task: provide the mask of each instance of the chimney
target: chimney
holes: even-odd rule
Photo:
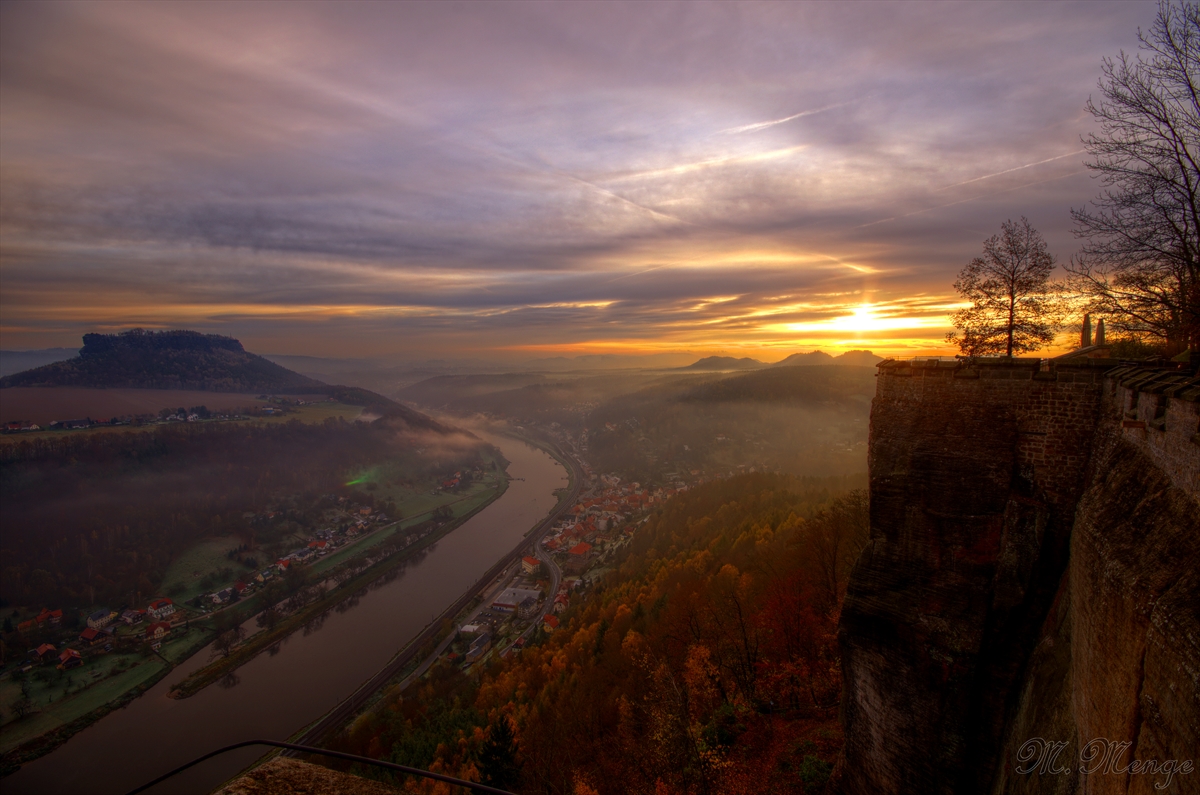
[[[1095,341],[1096,346],[1105,346],[1105,331],[1104,320],[1101,318],[1097,323]]]
[[[1092,346],[1092,330],[1090,314],[1086,313],[1083,318],[1080,346],[1085,348]]]

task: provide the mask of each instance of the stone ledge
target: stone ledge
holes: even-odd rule
[[[276,757],[227,784],[212,795],[323,795],[331,792],[340,795],[398,795],[402,791],[385,784],[294,759],[282,757]]]

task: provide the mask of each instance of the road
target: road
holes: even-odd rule
[[[325,735],[346,723],[374,694],[408,665],[423,645],[436,637],[441,630],[443,622],[456,616],[478,595],[494,590],[498,593],[511,574],[508,570],[519,561],[525,548],[532,543],[539,553],[543,553],[539,541],[567,510],[575,504],[584,482],[584,472],[575,458],[566,454],[552,442],[548,442],[554,449],[556,458],[569,464],[572,472],[572,487],[566,499],[511,551],[480,578],[476,587],[469,590],[433,621],[378,673],[362,685],[324,717],[314,724],[292,742],[303,745],[318,746]],[[428,669],[453,638],[453,634],[439,645],[439,650],[422,662],[421,673]],[[556,593],[558,581],[556,576],[552,593]],[[297,756],[297,752],[285,751],[284,755]],[[552,573],[557,574],[557,567],[551,562]],[[483,604],[490,604],[492,600],[485,598]],[[546,601],[552,604],[553,595]]]

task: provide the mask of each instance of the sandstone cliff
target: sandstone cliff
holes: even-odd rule
[[[1104,360],[1017,360],[962,365],[954,361],[881,364],[871,423],[871,540],[852,576],[841,624],[846,742],[839,787],[846,793],[1149,792],[1165,777],[1079,770],[1081,753],[1094,738],[1131,743],[1125,759],[1200,760],[1200,594],[1197,590],[1200,538],[1200,383],[1177,373],[1147,367],[1116,367]],[[1028,758],[1038,741],[1063,744],[1055,765]],[[1173,777],[1168,793],[1200,786],[1200,773]]]

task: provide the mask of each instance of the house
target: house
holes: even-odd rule
[[[287,559],[280,559],[275,564],[281,573],[286,572],[291,564],[291,561]]]
[[[233,597],[235,591],[231,588],[226,588],[221,591],[217,592],[212,595],[212,601],[216,604],[227,604]]]
[[[531,574],[538,569],[540,562],[536,557],[526,556],[522,558],[522,569],[525,574]]]
[[[466,659],[468,663],[474,662],[491,648],[491,636],[487,633],[483,633],[474,640],[467,652]]]
[[[547,614],[543,620],[543,630],[548,633],[555,631],[559,626],[560,622],[556,616],[552,614]]]
[[[585,542],[580,542],[571,548],[568,552],[568,554],[576,557],[585,557],[591,550],[591,545]]]
[[[108,638],[100,629],[89,627],[82,631],[78,637],[79,641],[90,646],[94,645]]]
[[[147,612],[139,609],[126,609],[121,615],[121,620],[128,625],[132,626],[141,623],[144,619]]]
[[[522,601],[528,597],[532,597],[536,600],[540,592],[534,590],[515,588],[508,588],[493,601],[491,608],[503,612],[515,612]]]
[[[110,624],[118,615],[115,611],[108,609],[102,609],[96,611],[89,616],[87,620],[87,627],[98,630]]]
[[[47,623],[51,626],[58,626],[61,622],[64,612],[60,609],[52,611],[44,607],[39,614],[34,620],[39,627]]]
[[[34,657],[40,662],[44,662],[54,657],[57,650],[53,644],[43,643],[33,652]]]
[[[65,649],[59,656],[59,668],[65,670],[81,666],[83,663],[82,655],[78,651],[71,649]]]
[[[156,620],[164,620],[173,613],[175,612],[175,607],[171,599],[167,598],[160,598],[151,602],[147,608],[147,612],[150,617]]]
[[[171,627],[169,623],[165,622],[157,622],[149,625],[146,629],[145,634],[146,640],[152,642],[160,642],[164,637],[170,633]]]
[[[518,618],[525,619],[532,617],[537,610],[538,604],[537,600],[532,597],[527,597],[519,603],[517,610]]]

